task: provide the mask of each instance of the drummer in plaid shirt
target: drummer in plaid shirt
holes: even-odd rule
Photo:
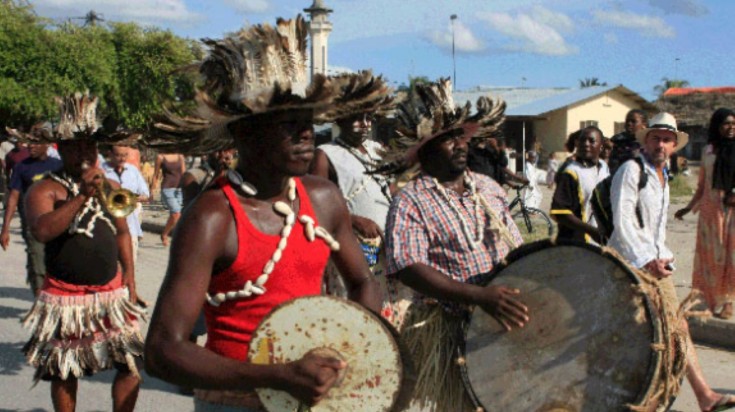
[[[521,236],[509,213],[504,190],[489,177],[467,170],[468,142],[472,136],[486,138],[498,133],[503,120],[504,104],[485,97],[478,100],[477,114],[469,116],[470,104],[456,108],[451,98],[451,83],[447,80],[417,85],[412,89],[410,97],[400,104],[397,111],[399,139],[390,145],[399,152],[385,157],[397,159],[393,174],[418,162],[422,171],[395,196],[389,210],[386,227],[387,273],[396,277],[424,298],[416,299],[406,314],[401,333],[402,342],[411,352],[419,376],[414,393],[414,406],[425,411],[468,411],[475,410],[462,385],[461,373],[455,358],[459,344],[457,338],[467,317],[469,305],[475,305],[488,312],[507,330],[523,327],[529,320],[528,309],[519,298],[520,290],[497,285],[481,286],[487,275],[514,248],[522,243]]]
[[[417,264],[425,264],[447,275],[450,279],[465,283],[477,283],[510,251],[510,247],[490,230],[488,215],[483,211],[477,222],[474,210],[475,205],[467,188],[461,194],[451,189],[442,190],[458,208],[452,208],[438,187],[439,182],[431,173],[431,167],[400,192],[397,201],[393,203],[389,217],[391,248],[389,272],[396,273]],[[484,199],[506,224],[515,244],[522,244],[522,238],[508,211],[505,191],[493,180],[486,176],[467,171],[465,175],[474,181],[478,196]],[[439,146],[453,145],[459,161],[463,162],[466,155],[466,143],[447,137]],[[473,246],[474,236],[470,241],[463,233],[463,226],[467,221],[476,235],[476,227],[482,228],[484,235],[481,243]]]
[[[505,191],[491,178],[466,170],[468,136],[463,134],[463,129],[458,129],[460,134],[448,133],[428,141],[418,153],[423,172],[402,190],[392,202],[387,221],[387,234],[388,274],[394,274],[403,282],[423,295],[441,300],[447,309],[456,314],[461,307],[472,304],[482,306],[509,330],[514,326],[523,327],[528,320],[527,309],[517,298],[519,291],[499,286],[481,287],[475,285],[484,281],[487,273],[508,254],[511,248],[522,243],[522,238],[508,211]]]

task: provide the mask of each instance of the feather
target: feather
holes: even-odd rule
[[[56,101],[59,107],[60,113],[60,120],[56,130],[57,139],[66,140],[80,138],[89,138],[98,130],[96,115],[96,110],[98,103],[98,98],[95,96],[90,96],[88,92],[83,93],[77,92],[72,95],[63,98],[57,97]]]
[[[392,91],[381,76],[376,77],[372,75],[371,71],[367,70],[354,73],[337,75],[329,78],[334,83],[333,88],[339,89],[339,93],[330,106],[315,114],[315,123],[322,123],[332,122],[358,114],[368,113],[386,116],[393,108],[395,104],[391,95]]]
[[[202,88],[196,95],[193,109],[181,114],[165,111],[155,118],[143,139],[143,144],[159,151],[192,154],[201,154],[234,146],[234,140],[226,125],[233,121],[268,112],[307,109],[313,110],[316,123],[321,123],[360,112],[384,112],[393,107],[392,99],[385,81],[380,77],[375,77],[368,71],[347,75],[328,77],[316,73],[307,83],[307,24],[301,15],[292,20],[278,18],[274,27],[268,24],[250,26],[231,36],[219,40],[203,39],[209,53],[199,65],[199,71],[204,80]]]
[[[413,86],[405,100],[397,104],[395,111],[395,116],[399,123],[396,129],[396,135],[390,139],[388,147],[383,154],[383,163],[378,166],[376,173],[398,175],[412,166],[409,152],[413,150],[426,139],[442,132],[458,128],[469,123],[480,124],[479,132],[484,136],[497,136],[504,121],[505,103],[501,100],[494,101],[488,97],[482,97],[477,101],[475,114],[471,115],[473,105],[468,101],[462,106],[456,106],[452,94],[452,84],[448,78],[441,78],[437,81],[429,83],[420,83]]]

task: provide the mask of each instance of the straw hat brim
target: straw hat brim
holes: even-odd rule
[[[478,123],[471,122],[469,123],[464,123],[455,127],[440,131],[432,135],[422,138],[419,143],[410,148],[406,153],[406,160],[411,164],[418,162],[418,152],[425,144],[437,138],[461,129],[463,131],[461,140],[468,143],[480,127]]]
[[[674,133],[677,137],[677,143],[674,152],[678,151],[685,147],[689,140],[688,134],[684,132],[661,127],[651,127],[642,129],[636,132],[636,139],[643,147],[645,144],[645,139],[647,135],[650,131],[657,130],[663,130],[668,131]]]

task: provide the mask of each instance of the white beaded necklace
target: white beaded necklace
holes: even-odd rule
[[[287,197],[292,206],[282,201],[278,201],[273,204],[274,211],[284,217],[285,222],[280,234],[281,238],[271,258],[266,262],[260,276],[253,282],[248,280],[242,289],[218,293],[213,296],[206,294],[206,299],[209,304],[216,307],[225,301],[238,299],[266,293],[265,285],[276,265],[281,259],[294,225],[297,219],[292,207],[297,195],[295,179],[290,178],[288,182],[288,192]],[[309,242],[313,242],[317,238],[322,239],[332,251],[339,251],[340,245],[327,230],[319,226],[315,226],[315,220],[307,215],[301,215],[297,218],[304,226],[305,236]]]
[[[474,203],[475,221],[475,230],[476,234],[474,238],[469,224],[466,220],[463,214],[456,205],[455,202],[447,192],[443,185],[434,177],[432,177],[439,193],[447,202],[452,210],[456,213],[460,220],[461,226],[466,239],[471,249],[474,249],[484,241],[484,228],[481,224],[482,214],[482,209],[477,197],[474,181],[470,179],[468,174],[465,173],[463,180],[469,191],[470,195],[470,200]]]
[[[476,185],[474,181],[466,171],[463,180],[469,191],[470,195],[470,200],[474,203],[475,221],[475,228],[476,236],[473,238],[470,226],[466,219],[444,187],[435,177],[431,177],[440,195],[446,200],[452,210],[456,213],[459,218],[464,235],[472,251],[484,241],[484,225],[481,224],[483,209],[490,219],[489,225],[491,231],[499,235],[501,239],[505,242],[512,248],[516,246],[516,242],[505,224],[503,224],[498,214],[487,202],[483,197],[477,194]]]
[[[112,221],[105,216],[103,208],[97,198],[93,196],[88,198],[84,204],[84,208],[76,214],[68,231],[69,234],[83,234],[89,238],[93,238],[93,232],[97,220],[101,220],[107,224],[115,235],[116,229]],[[80,192],[78,184],[65,175],[59,176],[53,173],[48,173],[49,177],[63,186],[74,196],[78,196]],[[92,214],[85,228],[80,227],[83,217],[90,213]]]

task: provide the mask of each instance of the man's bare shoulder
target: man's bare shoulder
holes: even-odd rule
[[[312,202],[316,205],[321,207],[330,205],[337,199],[342,199],[342,195],[340,190],[334,183],[327,179],[322,177],[311,175],[306,175],[300,178]]]
[[[229,201],[221,187],[215,184],[215,185],[209,187],[202,191],[192,203],[190,209],[199,213],[206,212],[209,210],[213,211],[228,210],[230,209]]]
[[[227,224],[233,220],[232,210],[229,201],[219,186],[215,186],[207,189],[198,195],[185,210],[182,217],[182,223],[188,226],[213,225]]]
[[[67,193],[67,189],[60,183],[52,179],[48,178],[44,178],[37,181],[33,183],[30,187],[28,193],[29,196],[34,195],[42,195],[63,194]]]

